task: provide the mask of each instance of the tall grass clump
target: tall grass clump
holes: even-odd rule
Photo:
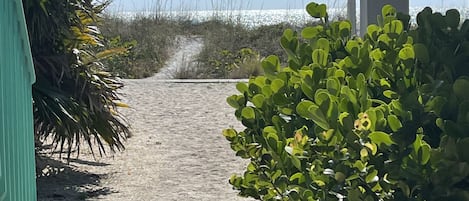
[[[198,59],[200,71],[205,74],[198,77],[217,78],[246,78],[261,73],[260,62],[262,58],[272,54],[283,55],[283,51],[279,43],[280,37],[284,29],[289,28],[294,28],[294,26],[286,23],[271,25],[266,25],[250,28],[235,22],[215,21],[207,23],[209,31],[205,33],[205,39],[204,47],[199,55]],[[286,61],[286,56],[280,56],[282,61]]]
[[[162,67],[169,56],[171,48],[176,44],[176,37],[180,31],[180,27],[178,23],[167,18],[156,15],[152,16],[139,15],[131,19],[124,19],[114,16],[108,16],[101,26],[102,33],[107,39],[109,46],[125,46],[130,48],[126,55],[110,59],[109,64],[109,70],[125,78],[139,78],[148,77],[152,75]]]

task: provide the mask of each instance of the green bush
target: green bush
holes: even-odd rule
[[[223,134],[230,142],[237,155],[251,160],[243,175],[230,177],[230,182],[242,195],[264,200],[428,200],[469,200],[469,95],[466,91],[469,87],[469,20],[461,24],[458,10],[448,10],[444,16],[427,8],[417,15],[417,28],[409,30],[409,16],[397,14],[394,8],[388,5],[383,8],[378,25],[369,25],[363,38],[351,36],[351,24],[347,21],[328,22],[325,4],[309,3],[306,11],[313,17],[321,19],[322,25],[307,27],[301,31],[301,38],[297,32],[287,29],[281,39],[281,44],[288,56],[288,65],[283,68],[277,56],[269,56],[261,63],[266,75],[251,78],[248,83],[238,83],[237,88],[241,94],[228,97],[227,102],[236,109],[235,115],[246,128],[241,132],[231,129],[224,130]]]

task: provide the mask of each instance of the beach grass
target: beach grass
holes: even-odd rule
[[[272,54],[278,55],[285,61],[284,54],[279,42],[281,35],[286,28],[293,28],[299,30],[301,27],[286,23],[249,27],[243,24],[234,16],[229,20],[224,20],[215,13],[211,19],[201,22],[196,22],[184,17],[175,18],[162,13],[150,15],[142,13],[130,18],[124,18],[114,15],[107,15],[100,28],[107,41],[107,45],[113,47],[120,46],[129,47],[128,53],[119,57],[113,58],[108,62],[109,70],[123,78],[142,78],[151,76],[162,68],[174,49],[178,46],[177,36],[192,36],[196,35],[204,38],[204,47],[196,59],[196,65],[182,66],[175,74],[175,78],[245,78],[262,73],[260,66],[260,59]]]

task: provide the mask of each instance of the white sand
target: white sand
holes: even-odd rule
[[[132,123],[134,136],[127,141],[125,152],[118,154],[112,159],[106,161],[110,166],[104,167],[110,172],[114,172],[109,178],[102,180],[103,184],[119,192],[99,197],[105,200],[159,200],[163,201],[204,200],[247,200],[239,198],[228,183],[228,179],[231,174],[236,172],[241,173],[246,162],[234,156],[234,152],[230,148],[228,143],[221,134],[221,130],[230,126],[240,127],[233,115],[233,110],[225,102],[226,97],[235,93],[234,84],[186,83],[167,83],[148,80],[127,80],[125,92],[127,101],[133,107],[125,112]]]
[[[73,161],[69,167],[54,177],[38,179],[39,200],[78,200],[83,199],[92,200],[127,201],[222,201],[251,200],[239,197],[227,181],[232,173],[241,173],[248,162],[235,156],[228,143],[221,133],[222,129],[232,126],[236,128],[242,128],[234,116],[234,109],[228,106],[225,101],[228,96],[236,93],[235,83],[182,83],[162,81],[159,75],[150,78],[137,80],[125,80],[126,87],[122,90],[124,101],[129,104],[132,108],[121,110],[127,117],[132,125],[133,136],[125,142],[126,150],[94,161],[90,154],[82,153],[79,160]],[[186,40],[181,46],[186,50],[188,46],[201,44],[192,42],[197,40]],[[69,180],[84,179],[93,182],[60,183]],[[179,52],[174,55],[185,55]]]

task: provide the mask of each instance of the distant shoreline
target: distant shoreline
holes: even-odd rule
[[[147,16],[153,17],[155,16],[178,20],[192,21],[192,23],[197,23],[204,22],[216,19],[217,20],[224,20],[239,23],[248,27],[256,27],[264,25],[272,25],[282,23],[289,23],[295,25],[302,25],[306,23],[311,22],[312,18],[307,13],[304,9],[275,9],[257,10],[252,9],[248,10],[193,10],[171,11],[131,11],[109,12],[107,13],[111,16],[130,20],[136,17]],[[328,11],[331,20],[337,17],[345,17],[346,8],[329,8]],[[426,7],[422,6],[420,7],[410,7],[409,11],[411,16],[412,21],[414,21],[417,14]],[[464,8],[457,8],[461,13],[462,19],[469,19],[469,7]],[[432,7],[433,10],[437,12],[443,12],[452,8]],[[357,10],[357,21],[359,21],[360,10]]]

